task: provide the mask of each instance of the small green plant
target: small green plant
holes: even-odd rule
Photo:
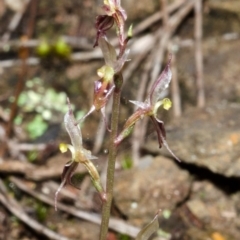
[[[131,169],[133,166],[133,161],[131,157],[129,156],[125,156],[123,160],[122,159],[121,164],[122,168],[126,170],[127,169]]]
[[[37,202],[35,205],[35,209],[37,217],[40,222],[44,222],[46,219],[48,214],[48,210],[46,206],[41,202]]]
[[[45,89],[42,84],[42,79],[36,77],[36,78],[31,79],[26,82],[26,90],[21,93],[18,100],[18,105],[21,110],[13,122],[18,125],[22,124],[23,120],[24,113],[30,113],[34,112],[38,113],[26,124],[26,130],[30,138],[34,139],[41,136],[47,129],[50,121],[57,122],[60,116],[68,110],[68,106],[66,102],[66,93],[62,92],[57,92],[52,88]],[[78,111],[76,115],[80,118],[84,115],[84,111]]]
[[[158,137],[159,147],[165,146],[175,159],[178,159],[171,150],[168,145],[166,139],[166,134],[163,121],[157,119],[157,111],[161,106],[167,110],[171,107],[171,101],[168,99],[160,99],[160,93],[167,88],[171,80],[172,75],[170,70],[171,56],[165,68],[159,77],[154,83],[145,101],[144,102],[130,101],[138,107],[136,111],[128,118],[122,130],[118,134],[118,127],[121,91],[124,79],[122,73],[123,67],[128,60],[129,50],[126,45],[132,36],[132,27],[129,28],[127,36],[125,36],[125,23],[127,15],[121,4],[121,0],[104,0],[103,4],[104,15],[99,15],[96,19],[96,25],[97,34],[94,47],[99,46],[102,52],[105,63],[97,72],[98,78],[94,83],[94,88],[93,103],[88,113],[79,120],[75,119],[69,100],[68,101],[68,110],[65,115],[64,120],[65,127],[71,140],[71,144],[61,144],[59,149],[63,152],[70,150],[72,154],[71,160],[64,166],[62,174],[62,181],[55,195],[55,208],[57,211],[57,198],[60,191],[66,184],[70,184],[77,188],[76,183],[73,183],[72,178],[79,164],[83,164],[87,169],[90,175],[92,182],[102,201],[102,219],[99,240],[107,240],[108,227],[113,196],[115,165],[118,147],[125,138],[129,136],[136,122],[145,117],[149,117],[152,121]],[[84,121],[93,111],[101,111],[107,127],[110,133],[109,140],[109,148],[106,186],[102,186],[97,168],[93,164],[96,157],[92,155],[90,151],[84,148],[83,145],[81,130],[78,124]],[[158,223],[158,212],[152,221],[145,227],[141,230],[136,239],[139,240],[147,240],[149,236],[159,228]],[[119,47],[117,52],[107,38],[107,31],[115,26],[118,39]],[[110,98],[113,98],[111,122],[109,127],[105,117],[105,108]],[[129,161],[125,160],[124,166],[127,168],[131,167]]]
[[[72,50],[70,46],[66,42],[63,38],[59,38],[55,40],[57,41],[52,41],[51,43],[45,39],[42,39],[36,49],[36,52],[39,57],[43,58],[54,57],[54,56],[60,58],[64,59],[68,59],[70,57]]]

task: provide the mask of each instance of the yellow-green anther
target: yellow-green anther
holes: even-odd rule
[[[132,38],[133,34],[133,30],[132,32],[133,28],[133,24],[131,24],[128,30],[127,35],[129,38]]]
[[[172,104],[171,100],[167,98],[165,98],[162,100],[163,106],[163,107],[165,110],[169,110],[171,108]]]
[[[167,98],[164,98],[164,99],[157,102],[154,106],[153,112],[155,116],[156,115],[158,108],[162,105],[164,106],[162,107],[166,110],[169,110],[171,108],[172,104],[171,100]]]
[[[63,153],[67,152],[68,149],[68,145],[64,143],[60,143],[59,146],[59,150]]]
[[[104,0],[104,4],[108,5],[109,7],[110,5],[110,4],[109,0]]]
[[[109,82],[112,81],[114,74],[114,69],[111,67],[107,65],[104,65],[104,66],[97,70],[97,73],[99,77],[104,79],[105,80]]]
[[[79,162],[76,160],[76,152],[73,146],[69,144],[61,143],[60,142],[59,147],[60,151],[63,153],[67,152],[68,148],[71,152],[73,161]]]

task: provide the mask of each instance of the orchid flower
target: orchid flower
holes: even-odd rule
[[[103,10],[105,11],[106,15],[101,15],[97,17],[95,27],[96,25],[97,30],[97,34],[96,39],[94,46],[94,47],[98,45],[98,41],[100,36],[102,36],[106,35],[106,31],[110,29],[113,25],[114,21],[115,22],[117,29],[117,34],[119,38],[119,40],[120,46],[124,46],[125,37],[124,36],[124,22],[126,21],[127,17],[125,10],[122,8],[120,0],[104,0]]]
[[[171,150],[168,145],[166,141],[166,133],[163,122],[157,118],[157,111],[161,105],[162,107],[167,110],[171,107],[171,102],[168,98],[160,99],[161,93],[163,91],[167,88],[171,80],[172,76],[171,72],[170,67],[171,58],[170,58],[167,65],[159,77],[154,83],[145,101],[144,102],[134,101],[129,101],[134,104],[139,108],[128,118],[125,124],[122,131],[115,140],[115,144],[117,145],[125,138],[130,134],[136,122],[146,116],[150,117],[154,125],[157,134],[159,145],[159,149],[164,145],[174,158],[180,161]]]
[[[101,36],[99,40],[99,45],[103,54],[105,62],[105,65],[98,69],[97,73],[100,78],[100,79],[94,82],[94,91],[93,104],[88,113],[82,118],[75,123],[79,123],[81,122],[94,111],[96,110],[97,111],[101,110],[106,125],[107,127],[107,124],[105,114],[105,108],[106,104],[111,96],[115,87],[113,79],[114,79],[114,75],[118,73],[123,67],[128,58],[129,53],[130,49],[126,49],[119,59],[117,55],[115,48],[110,44],[105,36]]]
[[[100,181],[100,178],[97,170],[93,163],[90,160],[98,159],[90,153],[91,152],[83,147],[81,130],[78,125],[76,127],[75,123],[76,121],[73,114],[73,111],[70,104],[69,99],[67,99],[69,107],[69,111],[65,114],[64,121],[65,127],[69,135],[72,144],[60,144],[60,151],[65,152],[69,149],[72,154],[72,159],[67,163],[65,165],[61,176],[62,180],[61,184],[55,194],[55,210],[57,210],[57,199],[58,195],[61,190],[66,184],[70,184],[74,187],[80,189],[72,182],[72,178],[75,171],[80,163],[84,165],[88,171],[91,177],[92,182],[97,191],[99,192],[102,200],[106,199],[106,196]]]

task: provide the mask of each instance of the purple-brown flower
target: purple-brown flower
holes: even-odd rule
[[[114,23],[116,24],[117,32],[119,39],[120,46],[124,46],[125,37],[124,36],[124,24],[127,18],[126,11],[122,8],[120,0],[104,0],[103,10],[105,11],[105,15],[101,15],[97,16],[95,26],[97,30],[96,41],[95,39],[94,47],[99,45],[98,44],[99,38],[103,36],[106,36],[106,32],[112,27]]]
[[[163,105],[163,108],[167,110],[171,107],[171,102],[168,98],[160,99],[161,95],[160,96],[161,92],[165,90],[168,86],[171,80],[172,74],[170,68],[171,57],[167,65],[159,77],[154,83],[145,101],[144,102],[134,101],[129,101],[138,106],[137,110],[129,117],[124,126],[122,131],[115,140],[115,144],[117,145],[125,138],[130,134],[136,122],[146,116],[150,117],[154,125],[157,135],[159,144],[159,148],[161,148],[163,144],[168,150],[174,158],[180,161],[171,150],[168,145],[166,141],[166,133],[163,121],[159,120],[157,117],[157,111],[160,106]]]
[[[61,184],[55,194],[55,210],[57,210],[57,199],[58,195],[61,190],[66,184],[70,184],[74,187],[79,189],[76,184],[72,180],[73,176],[79,164],[83,164],[88,171],[91,177],[92,182],[94,186],[100,195],[103,201],[106,197],[105,193],[101,184],[99,175],[97,170],[93,163],[89,161],[97,158],[91,154],[91,152],[83,147],[81,130],[78,125],[74,124],[76,123],[71,106],[68,99],[69,111],[65,114],[64,121],[65,127],[68,133],[71,140],[72,145],[68,144],[60,144],[60,148],[61,152],[65,152],[69,149],[72,154],[72,158],[69,162],[65,164],[62,174],[61,178],[62,180]]]
[[[114,21],[117,27],[117,33],[119,37],[119,41],[121,46],[125,45],[124,44],[125,37],[124,36],[124,22],[126,21],[127,17],[127,15],[124,9],[122,8],[120,0],[104,0],[104,3],[103,8],[106,14],[106,15],[110,16],[114,18]]]
[[[115,74],[117,74],[123,67],[128,58],[129,53],[129,49],[125,49],[124,53],[118,58],[117,55],[115,48],[110,44],[105,36],[101,36],[99,39],[99,47],[100,47],[104,57],[105,63],[106,64],[99,69],[98,69],[97,73],[100,78],[100,79],[94,82],[94,91],[93,104],[89,111],[84,117],[77,121],[81,122],[94,111],[96,110],[97,111],[101,110],[105,122],[106,124],[105,111],[105,107],[108,101],[112,94],[115,87],[113,79]]]

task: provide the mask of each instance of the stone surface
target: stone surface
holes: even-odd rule
[[[204,111],[201,111],[194,109],[185,114],[186,118],[182,119],[174,125],[171,131],[167,133],[167,140],[170,147],[177,156],[184,162],[190,163],[201,167],[205,167],[215,173],[222,174],[228,177],[240,177],[240,122],[237,120],[240,119],[240,105],[234,104],[223,103],[221,104],[207,107]],[[153,152],[158,152],[170,156],[166,149],[158,149],[157,141],[151,141],[146,144],[146,149],[147,149]]]
[[[141,226],[147,223],[151,220],[158,209],[165,210],[171,210],[176,207],[177,204],[185,199],[189,192],[191,182],[188,171],[180,170],[174,162],[164,157],[157,157],[152,159],[152,162],[147,166],[142,165],[141,169],[136,168],[121,172],[116,175],[116,184],[114,190],[114,200],[116,205],[124,215],[126,215],[132,223],[138,226]]]
[[[136,1],[130,0],[122,0],[122,6],[126,9],[128,16],[128,20],[133,20],[147,18],[145,17],[149,16],[158,10],[159,7],[157,2],[153,0]]]
[[[187,205],[190,210],[209,230],[214,229],[216,231],[228,230],[223,232],[233,235],[234,239],[238,239],[239,235],[239,223],[240,221],[238,205],[240,198],[239,192],[233,193],[227,196],[225,192],[215,186],[211,182],[204,180],[206,181],[195,181],[193,184],[191,195]]]

